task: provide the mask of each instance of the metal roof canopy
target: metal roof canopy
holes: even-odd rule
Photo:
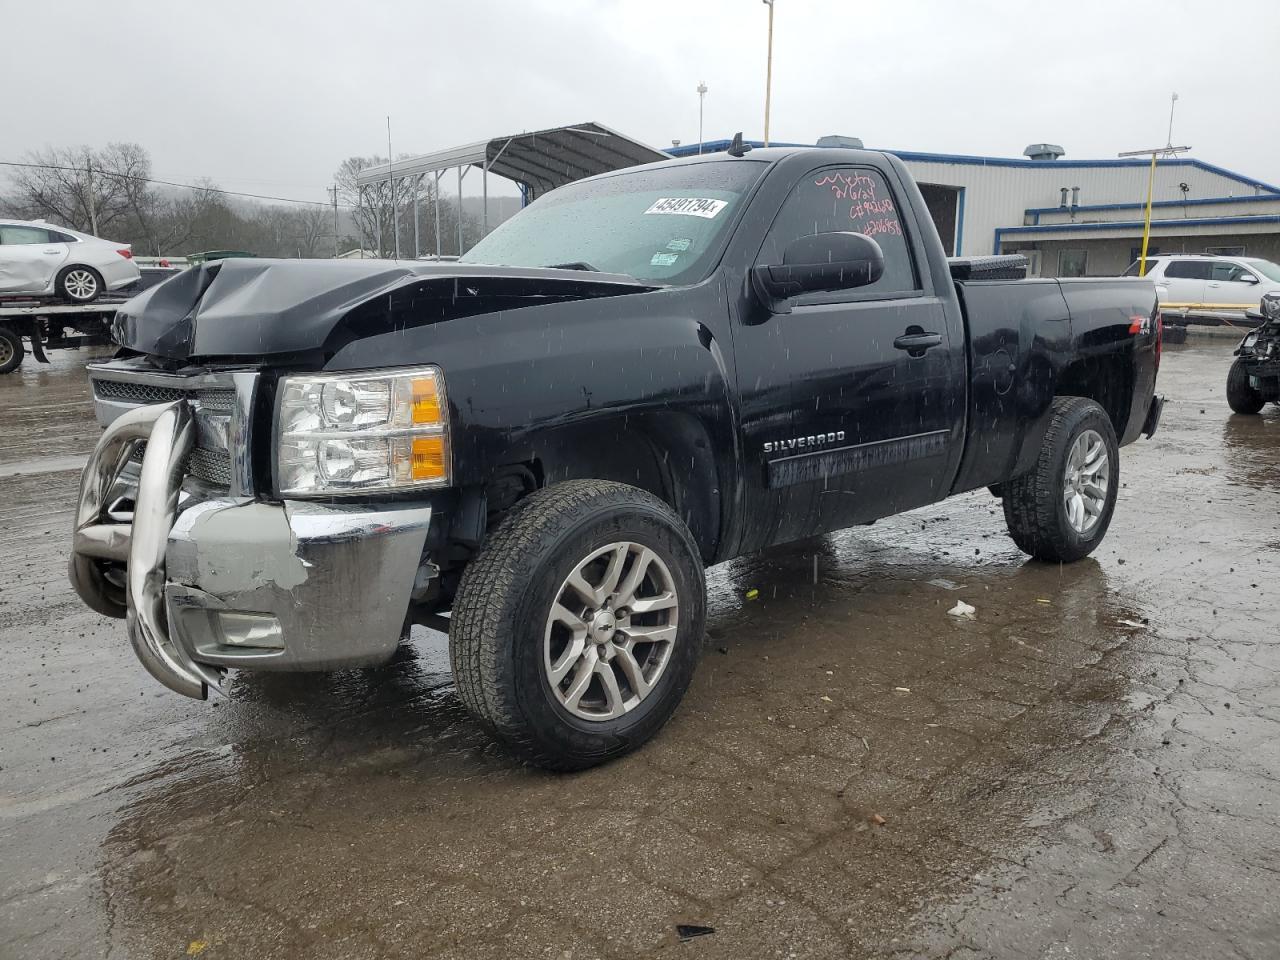
[[[459,204],[461,210],[462,178],[473,165],[486,174],[493,173],[520,184],[526,204],[543,193],[579,179],[635,165],[670,159],[670,155],[626,136],[599,123],[587,122],[574,125],[504,136],[366,168],[357,175],[356,185],[359,190],[378,184],[433,175],[437,188],[443,171],[457,167]],[[487,182],[483,186],[484,205],[483,230],[488,231]],[[461,247],[461,220],[459,216],[459,251]],[[438,215],[437,211],[437,252],[439,252]]]
[[[477,166],[526,186],[533,196],[585,177],[635,165],[669,159],[669,155],[593,121],[579,124],[494,138],[364,169],[357,177],[358,187],[386,181],[391,177],[410,177],[461,166]]]

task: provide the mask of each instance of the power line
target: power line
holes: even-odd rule
[[[214,187],[204,187],[153,178],[107,171],[98,168],[96,172],[99,177],[112,177],[179,188],[261,200],[327,207],[332,206],[331,202],[306,200],[256,194],[230,190]],[[86,168],[71,166],[25,162],[0,161],[0,166],[34,169],[56,170],[80,173],[87,173]],[[342,204],[340,206],[355,209],[352,205]]]

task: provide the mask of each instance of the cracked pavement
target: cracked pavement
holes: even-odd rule
[[[713,568],[705,658],[674,721],[640,753],[582,775],[556,776],[517,765],[470,722],[453,693],[442,636],[422,630],[386,668],[323,675],[239,676],[229,702],[190,702],[157,686],[130,654],[122,625],[83,608],[64,578],[79,459],[96,438],[82,366],[89,352],[64,352],[0,380],[0,802],[0,958],[325,957],[1060,958],[1273,958],[1280,955],[1280,638],[1274,570],[1280,559],[1280,409],[1250,419],[1231,415],[1222,396],[1233,339],[1194,332],[1186,346],[1167,347],[1158,386],[1169,399],[1159,434],[1122,451],[1120,500],[1108,538],[1093,558],[1063,568],[1026,562],[1005,535],[998,504],[983,491],[887,521]],[[714,933],[679,943],[676,924],[713,926]],[[945,614],[958,598],[978,608],[972,623]]]

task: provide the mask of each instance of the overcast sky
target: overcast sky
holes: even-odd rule
[[[0,99],[0,160],[18,160],[31,149],[136,140],[152,153],[155,176],[186,182],[208,176],[225,188],[322,200],[336,165],[349,155],[386,153],[385,115],[392,115],[395,153],[428,151],[496,135],[595,120],[656,146],[698,139],[697,82],[707,82],[705,137],[762,136],[767,8],[758,0],[433,0],[429,2],[235,0],[201,3],[118,0],[0,0],[5,94]],[[810,142],[831,132],[861,137],[869,147],[1017,156],[1032,142],[1061,143],[1069,158],[1097,158],[1165,143],[1170,93],[1179,93],[1173,139],[1194,146],[1192,156],[1280,184],[1280,126],[1275,119],[1275,40],[1280,37],[1280,4],[1266,0],[1207,6],[1202,2],[954,2],[943,0],[776,0],[772,140]]]

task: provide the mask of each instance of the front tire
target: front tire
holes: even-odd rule
[[[1253,415],[1259,413],[1265,402],[1262,396],[1250,386],[1246,367],[1242,358],[1237,358],[1233,362],[1228,375],[1226,387],[1226,395],[1229,406],[1236,414]]]
[[[466,567],[455,599],[449,633],[450,656],[459,695],[469,712],[525,760],[560,772],[588,768],[634,750],[655,734],[673,714],[688,686],[701,651],[705,624],[705,578],[697,546],[684,523],[665,503],[637,488],[606,481],[581,480],[562,483],[530,495],[513,508]]]
[[[1036,466],[1029,472],[1006,483],[1003,504],[1009,534],[1019,548],[1037,559],[1052,562],[1073,562],[1090,554],[1101,542],[1111,522],[1119,485],[1119,454],[1114,429],[1106,412],[1095,401],[1077,397],[1063,397],[1053,400],[1050,420]]]
[[[0,374],[4,374],[14,371],[22,364],[24,357],[24,349],[21,336],[6,327],[0,327]]]
[[[66,301],[77,304],[90,303],[97,299],[103,293],[103,280],[96,270],[84,266],[75,265],[64,268],[58,275],[55,286],[58,296]]]

